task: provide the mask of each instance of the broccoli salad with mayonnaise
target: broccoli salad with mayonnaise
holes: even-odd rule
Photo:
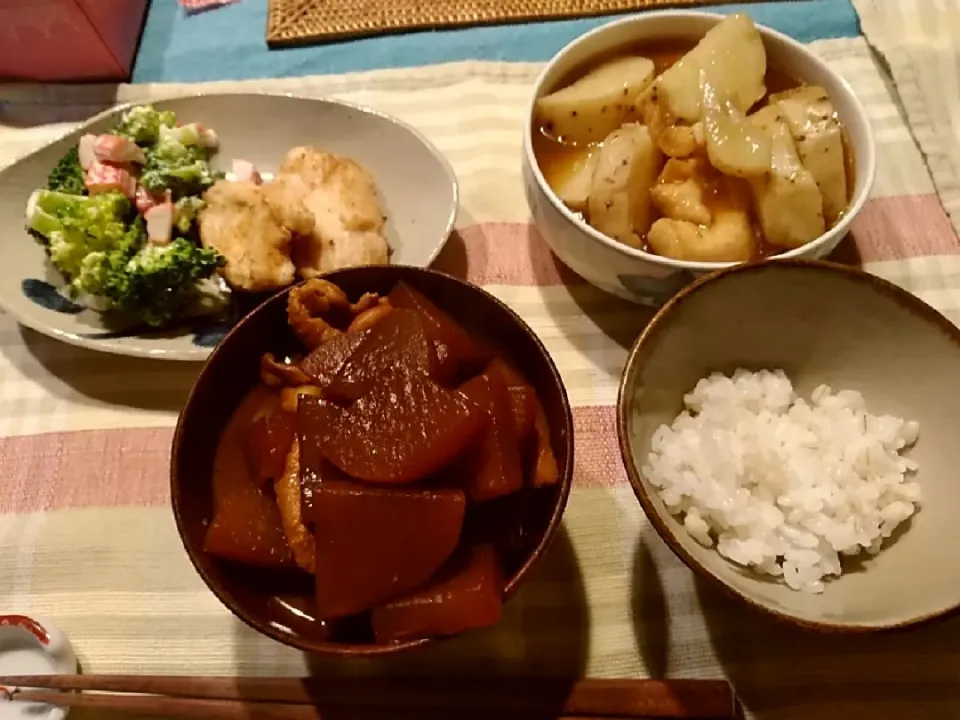
[[[65,292],[73,299],[127,324],[163,327],[187,315],[210,312],[225,307],[226,291],[216,272],[224,261],[214,250],[201,247],[196,219],[203,208],[203,192],[223,176],[212,169],[209,162],[219,143],[215,132],[197,123],[179,124],[173,112],[141,106],[130,109],[110,133],[83,135],[50,172],[46,187],[36,190],[29,199],[26,211],[27,230],[43,245],[50,261],[67,282]]]

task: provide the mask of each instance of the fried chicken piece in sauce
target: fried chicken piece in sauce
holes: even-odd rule
[[[293,202],[270,185],[257,185],[252,182],[233,182],[222,180],[214,184],[204,195],[206,206],[198,219],[202,246],[214,249],[227,260],[220,272],[228,284],[235,289],[253,292],[276,290],[294,282],[296,269],[291,258],[291,243],[294,234],[307,235],[313,230],[313,218],[300,203]]]
[[[344,326],[348,326],[354,319],[382,302],[378,295],[366,292],[356,303],[351,303],[345,293],[336,285],[326,280],[314,278],[291,290],[289,294],[287,312],[289,325],[300,341],[311,350],[340,335],[342,331],[336,325],[336,319],[341,319]]]
[[[275,480],[274,487],[282,528],[297,566],[310,573],[315,573],[315,556],[316,546],[314,536],[306,526],[302,515],[299,440],[295,437],[287,456],[283,474]]]
[[[372,176],[352,159],[323,152],[311,147],[296,147],[287,153],[273,184],[291,203],[299,201],[314,218],[313,230],[302,234],[294,245],[294,261],[302,277],[310,278],[322,273],[353,266],[389,263],[389,249],[383,230],[385,216]]]
[[[310,379],[303,371],[295,360],[288,358],[278,362],[273,353],[267,352],[261,357],[260,368],[260,378],[264,385],[274,388],[289,386],[296,386],[310,384]]]

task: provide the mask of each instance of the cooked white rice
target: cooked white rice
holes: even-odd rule
[[[717,373],[699,381],[693,391],[684,397],[685,410],[669,426],[663,425],[654,433],[645,473],[672,514],[680,516],[689,535],[733,562],[782,579],[792,589],[822,593],[826,576],[842,574],[840,557],[877,552],[896,527],[916,512],[922,488],[910,478],[918,466],[900,453],[918,440],[919,424],[888,415],[870,415],[859,392],[818,386],[809,401],[797,397],[784,371],[736,372],[730,377]]]

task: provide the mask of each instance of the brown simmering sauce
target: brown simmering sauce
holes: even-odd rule
[[[538,125],[534,117],[532,132],[532,146],[535,158],[548,184],[555,188],[559,178],[569,176],[571,167],[577,167],[583,164],[592,146],[583,147],[559,142],[551,133],[547,125]],[[660,74],[674,64],[684,55],[695,47],[696,41],[667,39],[630,45],[599,57],[589,64],[575,70],[562,78],[550,91],[565,87],[580,79],[599,65],[621,56],[637,55],[649,58],[654,64],[656,75]],[[768,66],[765,79],[768,95],[802,87],[802,82],[777,68]],[[844,162],[846,173],[848,199],[852,196],[855,183],[855,160],[844,130]],[[753,218],[754,235],[757,241],[757,259],[785,252],[785,248],[775,246],[765,241],[758,222]],[[628,118],[628,122],[641,120],[638,113]],[[646,244],[643,249],[648,252],[653,252]],[[581,213],[575,212],[582,219],[586,220]]]

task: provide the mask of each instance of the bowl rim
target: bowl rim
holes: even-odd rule
[[[532,142],[535,108],[548,75],[559,61],[574,49],[591,43],[603,35],[621,26],[640,26],[662,17],[694,18],[719,22],[731,15],[695,10],[661,10],[628,16],[601,25],[575,38],[554,54],[537,77],[524,117],[523,160],[528,165],[540,191],[566,222],[590,238],[627,257],[648,262],[667,269],[703,273],[740,265],[745,262],[713,262],[676,260],[626,245],[598,231],[565,206],[547,182],[533,152]],[[852,102],[853,112],[864,129],[864,142],[867,152],[862,164],[855,159],[856,176],[864,178],[862,189],[853,196],[846,211],[833,226],[817,238],[796,248],[780,253],[775,257],[786,259],[801,257],[844,235],[869,198],[876,178],[877,155],[875,133],[865,108],[848,81],[802,43],[768,26],[754,22],[765,42],[772,41],[822,67],[827,74],[832,75]]]
[[[411,640],[387,645],[344,643],[320,641],[294,643],[291,636],[280,632],[270,625],[262,626],[226,592],[222,584],[214,582],[188,544],[186,527],[181,512],[181,496],[178,458],[185,439],[184,421],[188,410],[194,403],[200,387],[212,372],[214,358],[227,353],[225,349],[234,335],[269,304],[286,298],[293,289],[302,285],[303,281],[279,291],[262,302],[233,326],[213,351],[202,367],[179,414],[170,450],[170,490],[171,506],[179,538],[187,557],[207,588],[232,614],[254,630],[276,641],[299,650],[331,657],[370,657],[388,655],[451,639],[458,635]],[[529,555],[504,586],[504,603],[508,600],[523,583],[552,544],[560,528],[572,486],[574,463],[574,421],[567,391],[555,362],[540,338],[516,311],[484,288],[438,270],[407,265],[373,265],[335,271],[317,276],[321,279],[340,273],[369,268],[394,269],[407,273],[441,276],[445,282],[464,287],[471,292],[479,292],[505,312],[534,343],[539,355],[547,362],[550,382],[558,388],[562,411],[556,420],[564,430],[567,463],[557,485],[559,493],[542,536]]]
[[[131,101],[110,106],[59,134],[41,145],[19,154],[0,170],[0,180],[6,171],[25,161],[33,155],[65,141],[72,136],[81,134],[94,124],[138,106],[155,105],[172,101],[226,98],[262,98],[287,99],[339,106],[345,109],[373,116],[404,129],[429,151],[449,182],[452,191],[449,211],[441,234],[425,263],[425,268],[433,264],[447,244],[455,228],[460,206],[461,191],[458,177],[450,161],[430,139],[418,129],[398,117],[371,107],[326,96],[308,96],[294,92],[242,90],[204,90],[192,92],[169,92],[141,102]],[[213,353],[208,347],[184,349],[151,346],[149,339],[146,344],[108,337],[91,339],[77,333],[54,328],[19,311],[16,303],[7,303],[0,295],[0,306],[22,325],[47,337],[88,350],[121,356],[180,362],[205,362]],[[129,340],[136,340],[141,336],[133,336]]]
[[[825,272],[835,274],[889,296],[925,321],[934,325],[960,346],[960,329],[940,312],[916,296],[892,282],[858,268],[830,261],[805,258],[781,258],[777,257],[741,263],[701,276],[680,290],[661,307],[643,329],[629,352],[620,381],[617,400],[617,432],[621,455],[631,487],[647,518],[660,537],[691,570],[727,594],[745,601],[750,606],[796,626],[827,632],[845,634],[861,634],[902,629],[948,616],[960,609],[960,604],[900,621],[850,624],[841,622],[808,620],[764,605],[725,581],[699,561],[684,547],[657,508],[645,485],[645,478],[636,461],[629,437],[631,390],[640,371],[639,354],[663,326],[668,325],[674,310],[705,287],[722,281],[729,276],[767,271],[779,265],[811,272]]]

